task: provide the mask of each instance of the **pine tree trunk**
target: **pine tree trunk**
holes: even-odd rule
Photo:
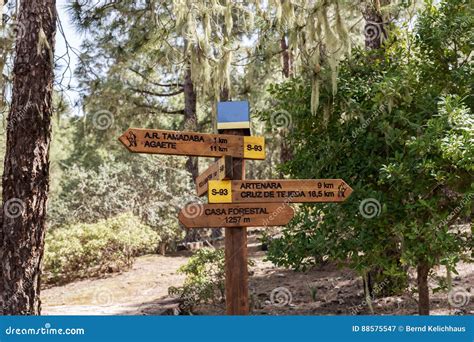
[[[419,298],[418,307],[419,315],[429,315],[430,311],[429,294],[428,278],[429,270],[429,265],[425,262],[420,262],[417,267],[417,281]]]
[[[185,115],[184,120],[184,130],[197,131],[197,116],[196,109],[197,99],[192,80],[190,67],[189,66],[185,73],[184,84],[184,95],[185,107],[184,111]],[[199,174],[198,163],[198,159],[195,157],[188,157],[186,163],[186,167],[187,171],[191,174],[194,181]],[[197,241],[200,233],[198,229],[188,229],[186,231],[185,242],[192,242]]]
[[[280,45],[282,52],[282,72],[284,77],[287,78],[290,76],[291,71],[291,67],[290,52],[288,49],[288,44],[287,44],[285,36],[283,35],[280,40]]]
[[[197,100],[196,95],[191,77],[191,71],[189,67],[188,68],[185,75],[184,84],[184,92],[185,110],[184,108],[185,115],[184,124],[185,130],[196,131],[197,129],[197,121],[196,106]],[[188,157],[186,164],[186,168],[191,174],[194,181],[199,174],[198,167],[198,159],[195,157]]]
[[[366,22],[364,28],[365,45],[366,49],[370,50],[377,49],[381,49],[383,41],[387,38],[387,33],[383,17],[380,10],[381,6],[390,4],[390,0],[374,0],[368,2],[364,10],[363,15]]]
[[[289,161],[293,158],[293,154],[290,146],[287,140],[287,137],[290,127],[281,127],[280,148],[280,163],[283,164]],[[286,78],[290,77],[291,73],[291,56],[285,36],[283,35],[280,41],[280,46],[282,50],[282,72],[284,77]],[[280,172],[280,178],[284,178],[284,173]]]
[[[36,0],[34,1],[21,1],[18,18],[22,36],[18,36],[15,51],[13,91],[11,109],[8,116],[7,139],[3,179],[3,209],[0,214],[0,293],[1,315],[40,315],[41,305],[39,297],[41,265],[44,248],[46,206],[49,184],[49,150],[51,135],[54,49],[56,24],[56,15],[55,0]]]

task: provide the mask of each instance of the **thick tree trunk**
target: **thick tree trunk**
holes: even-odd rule
[[[418,307],[419,315],[429,315],[430,311],[429,295],[428,276],[429,272],[429,268],[428,264],[424,262],[420,262],[417,267],[417,281],[419,298]]]
[[[383,41],[387,38],[387,33],[383,17],[380,10],[381,6],[390,4],[390,0],[374,0],[368,2],[364,10],[363,15],[366,22],[364,27],[365,47],[370,50],[377,49],[381,49]]]
[[[184,84],[185,117],[184,124],[185,130],[196,131],[197,129],[197,120],[196,107],[197,99],[193,84],[191,77],[191,72],[190,68],[188,68],[185,75]],[[198,161],[196,157],[188,157],[186,164],[186,168],[191,174],[194,180],[199,175],[198,166]]]
[[[287,38],[283,35],[280,40],[280,45],[282,52],[282,72],[284,77],[287,78],[290,76],[291,72],[291,63],[290,52],[288,49],[288,45],[286,39]]]
[[[290,127],[281,127],[280,159],[280,163],[282,164],[292,159],[293,155],[291,148],[287,140],[288,130],[289,132]],[[280,41],[280,46],[282,50],[282,73],[285,78],[290,77],[291,73],[291,56],[285,36],[283,35]],[[280,172],[280,178],[284,178],[284,173]]]
[[[13,85],[12,106],[8,117],[7,140],[3,179],[3,209],[0,214],[0,293],[1,315],[33,315],[40,314],[41,306],[39,297],[40,291],[40,270],[44,247],[46,206],[49,184],[49,151],[51,132],[54,50],[56,23],[56,15],[55,0],[37,0],[33,1],[21,1],[18,20],[23,29],[18,31],[23,35],[17,37],[13,74],[14,78]]]
[[[197,129],[197,116],[196,109],[197,99],[192,80],[190,67],[189,66],[185,73],[184,84],[184,95],[185,107],[184,128],[185,130],[196,131]],[[186,163],[186,167],[187,171],[191,174],[194,181],[199,174],[198,162],[198,158],[194,157],[188,157]],[[199,230],[195,229],[188,229],[186,232],[185,242],[190,242],[197,241],[199,237]]]

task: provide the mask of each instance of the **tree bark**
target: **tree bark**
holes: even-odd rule
[[[430,311],[429,294],[428,278],[429,270],[429,265],[425,262],[420,262],[417,267],[417,281],[419,298],[418,307],[419,315],[429,315]]]
[[[54,0],[37,0],[33,1],[21,1],[18,20],[21,27],[16,43],[13,76],[13,92],[11,109],[8,116],[7,139],[3,179],[3,208],[0,212],[0,315],[37,315],[41,312],[40,291],[41,265],[44,247],[46,207],[49,185],[49,150],[51,135],[51,128],[55,32],[57,15]]]
[[[290,77],[291,71],[291,64],[290,51],[288,50],[288,46],[285,35],[282,35],[281,39],[280,40],[280,45],[282,52],[282,72],[284,77],[286,78]]]
[[[191,75],[191,70],[189,66],[186,72],[184,82],[184,98],[185,104],[184,115],[185,117],[184,122],[184,126],[185,130],[196,131],[197,127],[197,120],[196,107],[197,99],[192,80]],[[195,157],[188,157],[186,164],[186,168],[191,174],[194,181],[199,174],[198,165],[198,159]]]
[[[281,131],[280,133],[281,137],[280,150],[280,163],[283,164],[289,161],[293,158],[293,154],[289,142],[288,143],[287,138],[289,131],[290,127],[281,127]],[[290,77],[291,73],[291,56],[285,36],[286,35],[282,35],[280,42],[280,46],[282,50],[282,73],[285,78]],[[280,178],[284,178],[284,173],[280,172]]]
[[[370,50],[381,49],[383,41],[387,38],[387,32],[385,26],[384,20],[380,10],[381,6],[390,4],[390,0],[375,0],[368,3],[363,11],[363,15],[366,22],[364,28],[365,45],[366,49]]]
[[[220,101],[229,101],[230,99],[230,92],[228,88],[226,87],[222,89],[220,93]]]
[[[192,80],[192,78],[190,66],[188,66],[185,75],[183,87],[184,89],[184,100],[185,104],[184,115],[184,129],[191,131],[197,131],[197,115],[196,110],[197,98]],[[188,157],[186,163],[186,167],[187,171],[191,174],[194,181],[199,174],[198,162],[198,158],[194,157]],[[199,230],[195,229],[188,229],[184,240],[187,242],[193,242],[198,240],[200,234]]]

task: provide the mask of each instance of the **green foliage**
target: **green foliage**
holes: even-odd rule
[[[82,223],[65,226],[54,230],[46,236],[44,260],[45,283],[61,283],[87,277],[96,276],[113,271],[121,271],[131,266],[135,257],[143,254],[155,252],[157,248],[160,238],[152,228],[142,223],[137,217],[130,214],[123,214],[110,219],[101,220],[96,223],[90,224]]]
[[[224,300],[225,296],[225,261],[223,249],[209,249],[205,248],[199,250],[189,259],[188,263],[180,268],[178,272],[187,276],[182,287],[169,287],[169,294],[178,297],[182,300],[181,308],[184,312],[191,313],[198,304],[207,303],[211,303],[215,304]]]
[[[126,211],[131,211],[147,225],[153,228],[159,234],[162,244],[168,244],[182,238],[183,232],[177,219],[177,214],[180,208],[188,201],[192,200],[194,189],[189,175],[184,169],[182,161],[172,157],[135,155],[130,157],[132,161],[120,160],[109,157],[109,162],[102,164],[96,169],[74,165],[68,168],[63,172],[68,176],[61,179],[61,192],[53,196],[49,208],[49,221],[53,229],[67,224],[82,222],[91,223],[112,217]]]
[[[190,258],[188,262],[179,269],[178,272],[187,276],[182,287],[170,287],[168,290],[170,295],[178,297],[181,299],[180,309],[184,312],[192,314],[196,306],[200,304],[217,304],[225,300],[225,254],[223,249],[213,249],[205,248],[199,250]],[[250,259],[247,266],[253,266],[254,264]]]
[[[338,82],[338,93],[334,96],[328,87],[322,87],[320,110],[315,117],[310,110],[311,91],[309,81],[297,79],[270,88],[270,92],[279,104],[274,110],[284,110],[291,114],[293,126],[289,142],[294,151],[294,159],[281,167],[285,172],[296,178],[341,178],[347,181],[355,191],[344,204],[305,205],[290,225],[283,230],[283,235],[270,246],[269,257],[275,263],[300,269],[313,265],[324,256],[343,262],[349,261],[353,268],[363,274],[374,268],[382,269],[385,276],[404,276],[406,267],[426,262],[431,266],[443,264],[451,268],[473,247],[470,232],[451,228],[457,217],[465,217],[472,212],[472,193],[474,189],[474,126],[473,101],[471,85],[473,77],[468,53],[472,48],[473,19],[468,10],[468,1],[443,1],[438,7],[429,4],[419,16],[414,36],[402,39],[405,28],[401,27],[392,40],[386,42],[384,56],[377,52],[356,50],[352,58],[341,64]],[[375,216],[368,218],[362,207],[363,201],[368,199],[374,204]],[[451,26],[460,24],[462,29],[452,31]],[[271,112],[262,114],[269,118]]]

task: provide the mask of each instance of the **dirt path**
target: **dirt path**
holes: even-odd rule
[[[172,305],[167,295],[169,286],[181,286],[184,276],[176,274],[177,269],[187,261],[189,252],[172,256],[163,256],[151,255],[138,258],[132,269],[126,272],[101,279],[86,280],[44,290],[42,294],[43,314],[50,315],[150,315],[173,314]],[[252,269],[249,284],[251,296],[252,314],[259,315],[371,315],[369,308],[364,301],[362,281],[353,271],[329,264],[303,273],[284,269],[264,260],[265,254],[255,245],[250,245],[249,254],[256,264]],[[449,305],[446,292],[438,292],[431,295],[432,314],[474,314],[474,264],[461,264],[458,268],[459,274],[454,277],[453,285],[458,295],[454,298],[462,302],[460,306]],[[417,313],[416,297],[408,291],[405,295],[373,299],[374,314],[385,314],[412,315]],[[198,308],[197,314],[224,315],[224,304]],[[444,276],[444,269],[437,269],[437,276]],[[435,279],[431,279],[431,288],[436,287]],[[416,284],[412,273],[411,283]]]
[[[184,277],[176,273],[177,269],[187,261],[188,257],[184,255],[170,256],[150,255],[137,258],[131,270],[101,279],[84,280],[57,287],[50,288],[42,291],[43,314],[50,315],[129,315],[140,314],[145,310],[153,306],[153,302],[166,297],[170,286],[178,286],[182,284]]]

